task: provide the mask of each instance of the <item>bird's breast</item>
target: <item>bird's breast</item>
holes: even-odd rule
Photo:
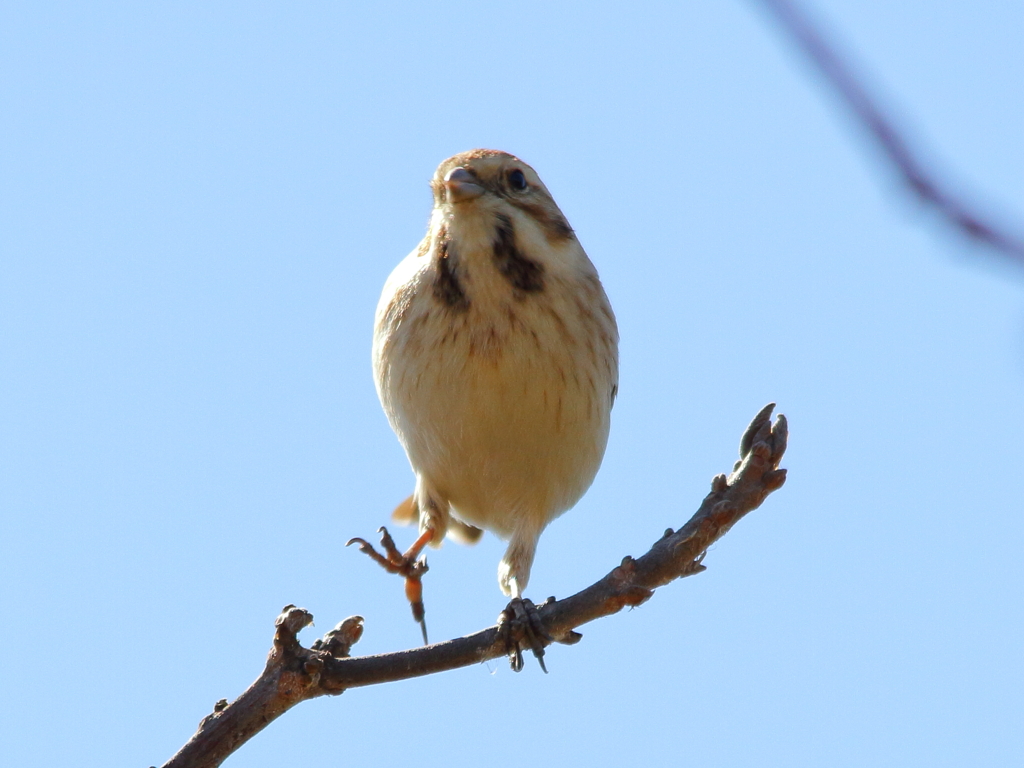
[[[617,380],[616,329],[607,299],[592,269],[575,278],[545,272],[542,290],[518,290],[495,262],[449,262],[413,256],[412,268],[399,266],[386,288],[378,311],[374,345],[374,368],[381,401],[415,471],[427,478],[465,520],[508,537],[523,514],[543,517],[543,523],[572,506],[589,486],[599,466],[607,441],[612,394]]]

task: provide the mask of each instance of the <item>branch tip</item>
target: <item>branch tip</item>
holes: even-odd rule
[[[777,458],[775,464],[776,468],[787,448],[789,434],[788,421],[784,414],[779,414],[773,427],[772,432],[772,446],[773,452]]]
[[[746,457],[755,443],[766,439],[771,432],[771,415],[776,405],[775,403],[767,403],[751,421],[741,437],[739,453],[741,459]]]

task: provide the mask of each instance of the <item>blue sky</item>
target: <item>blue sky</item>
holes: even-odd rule
[[[584,627],[582,644],[549,652],[547,677],[533,666],[516,676],[501,662],[307,703],[293,710],[228,760],[239,767],[410,759],[423,766],[531,759],[587,765],[671,760],[723,766],[998,766],[1024,762],[1021,439],[1024,429],[1024,274],[969,244],[903,194],[891,171],[754,2],[719,3],[561,4],[8,3],[0,33],[0,593],[9,618],[0,656],[0,742],[7,765],[155,765],[170,757],[219,698],[235,698],[260,672],[280,607],[296,602],[317,616],[306,643],[352,613],[368,620],[357,653],[396,651],[419,641],[399,587],[343,542],[371,534],[412,487],[411,471],[377,403],[368,362],[373,310],[386,274],[422,237],[431,203],[426,182],[441,159],[474,146],[507,149],[538,169],[600,271],[622,331],[620,390],[605,464],[589,494],[543,536],[529,590],[535,598],[574,593],[690,517],[715,474],[730,468],[742,428],[763,403],[775,400],[791,422],[790,482],[707,554],[707,573],[667,587],[639,609]],[[923,151],[964,194],[1024,228],[1024,13],[1011,2],[815,3]],[[431,555],[425,595],[432,637],[453,637],[490,625],[504,604],[494,576],[503,545],[491,536],[473,549],[452,544]]]

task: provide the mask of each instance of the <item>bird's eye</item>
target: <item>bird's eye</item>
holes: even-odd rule
[[[508,173],[507,177],[509,185],[516,191],[524,191],[528,185],[524,173],[518,169],[513,169]]]

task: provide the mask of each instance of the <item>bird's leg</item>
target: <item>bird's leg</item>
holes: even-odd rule
[[[510,665],[513,671],[520,672],[524,665],[522,649],[522,639],[528,645],[546,675],[547,671],[544,660],[545,646],[555,641],[545,628],[537,608],[531,600],[522,597],[517,578],[513,576],[508,580],[512,595],[512,599],[499,618],[499,625],[504,636]]]
[[[435,533],[432,529],[426,529],[405,553],[400,552],[385,527],[380,527],[381,546],[384,551],[383,555],[377,552],[366,540],[357,537],[349,540],[346,545],[358,544],[360,551],[368,555],[389,573],[397,574],[405,577],[405,594],[410,603],[414,619],[419,623],[425,644],[429,644],[425,620],[425,610],[422,598],[422,577],[428,570],[426,558],[420,556],[424,547],[432,541]]]

